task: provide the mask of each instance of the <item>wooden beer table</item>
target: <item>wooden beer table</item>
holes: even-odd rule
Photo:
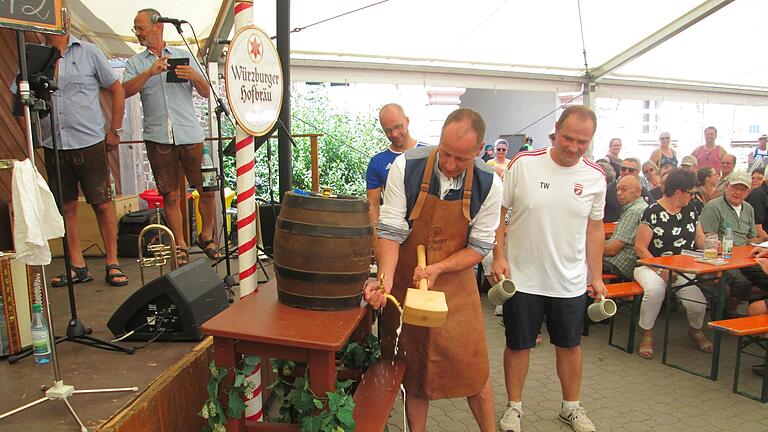
[[[718,273],[730,270],[750,267],[756,265],[756,261],[749,255],[754,247],[748,245],[734,247],[731,259],[726,264],[716,265],[695,261],[696,257],[685,255],[676,255],[650,258],[637,260],[637,264],[671,271],[667,282],[663,350],[663,364],[697,375],[716,380],[718,376],[721,332],[714,332],[713,339],[713,348],[710,374],[708,375],[667,362],[670,309],[673,292],[685,287],[719,279],[715,305],[712,306],[711,314],[712,322],[723,318],[725,298],[725,283],[723,277],[719,277]],[[674,273],[688,282],[679,286],[672,287]],[[686,274],[694,274],[693,278],[686,276]]]
[[[353,334],[360,336],[370,332],[372,316],[368,307],[364,305],[353,309],[341,311],[315,311],[290,307],[277,302],[277,281],[273,280],[259,287],[258,291],[244,297],[202,325],[203,332],[213,336],[213,356],[218,367],[233,368],[242,355],[260,355],[263,361],[272,358],[306,362],[311,389],[317,396],[335,391],[336,377],[335,354]],[[243,418],[228,420],[226,431],[296,431],[298,426],[274,423],[247,422]],[[231,383],[233,378],[231,373],[224,382]],[[268,364],[262,364],[263,368],[272,367]]]

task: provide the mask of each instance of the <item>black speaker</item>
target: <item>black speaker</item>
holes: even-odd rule
[[[122,340],[135,341],[144,341],[153,339],[167,341],[175,340],[194,341],[200,340],[204,335],[199,328],[203,323],[229,306],[224,283],[210,266],[207,260],[199,259],[149,282],[134,293],[118,308],[107,323],[108,327],[116,337],[120,337],[132,331],[135,333]]]
[[[273,254],[273,247],[276,221],[280,211],[280,204],[276,204],[272,205],[268,204],[259,204],[259,222],[261,226],[262,240],[263,246],[265,251],[270,254]]]
[[[122,216],[118,224],[118,239],[117,243],[118,255],[121,257],[138,258],[138,237],[142,229],[150,224],[158,224],[165,225],[165,220],[163,214],[163,209],[147,209],[130,212]],[[151,245],[163,243],[167,245],[170,244],[170,237],[164,233],[161,241],[160,231],[156,230],[150,230],[144,234],[143,249],[144,257],[152,255],[147,248]]]

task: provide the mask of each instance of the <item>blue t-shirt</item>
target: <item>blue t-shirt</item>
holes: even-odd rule
[[[396,157],[402,154],[401,152],[394,152],[388,146],[386,149],[373,156],[369,162],[366,174],[366,178],[367,190],[381,188],[383,189],[386,183],[390,167]],[[417,141],[416,147],[428,146],[428,144]]]

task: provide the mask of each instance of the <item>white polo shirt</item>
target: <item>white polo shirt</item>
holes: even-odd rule
[[[510,277],[520,292],[551,297],[570,298],[582,295],[586,290],[587,278],[586,255],[586,232],[588,219],[602,220],[605,201],[606,185],[605,174],[599,166],[587,158],[583,158],[573,167],[563,167],[555,163],[550,154],[551,147],[537,150],[519,153],[510,163],[504,177],[502,205],[512,211],[506,242],[506,252],[510,270]]]

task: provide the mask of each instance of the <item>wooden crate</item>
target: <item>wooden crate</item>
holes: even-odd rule
[[[104,257],[105,251],[96,216],[91,206],[85,202],[85,198],[81,196],[78,201],[78,223],[81,247],[84,255],[94,257]],[[116,222],[118,222],[122,216],[129,212],[139,210],[139,201],[137,195],[123,195],[114,197],[115,210],[116,214]],[[57,239],[49,241],[49,246],[53,257],[63,257],[63,252],[62,239]]]

